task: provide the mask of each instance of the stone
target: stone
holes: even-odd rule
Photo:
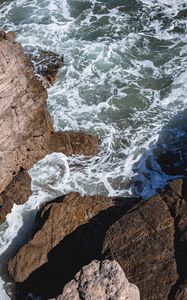
[[[187,201],[186,194],[187,188],[185,180],[175,180],[167,188],[156,195],[143,204],[123,216],[108,229],[104,240],[102,252],[105,257],[111,259],[115,259],[120,264],[128,278],[139,287],[140,292],[142,299],[146,300],[157,299],[175,299],[174,296],[179,288],[179,281],[183,282],[187,277],[187,265],[186,261],[187,245]]]
[[[140,300],[140,296],[138,288],[134,285],[129,283],[122,269],[119,264],[115,261],[106,260],[102,261],[98,261],[94,260],[88,265],[83,267],[76,275],[74,279],[65,286],[62,294],[56,300],[96,300],[109,300],[107,299],[116,300]]]
[[[113,205],[115,199],[98,196],[82,196],[78,193],[71,193],[64,197],[60,197],[50,203],[46,204],[36,218],[38,218],[36,232],[31,240],[17,252],[17,253],[10,261],[8,265],[9,272],[12,278],[17,282],[22,282],[26,280],[32,272],[39,268],[46,263],[47,263],[50,252],[52,250],[68,235],[72,233],[77,227],[87,222],[101,211]]]
[[[0,217],[0,223],[1,223],[5,220],[6,216],[10,211],[14,203],[18,204],[22,204],[26,202],[31,195],[32,194],[31,187],[31,179],[27,171],[21,170],[20,170],[16,176],[14,176],[12,180],[5,189],[0,195],[0,212],[1,210]]]
[[[187,140],[186,135],[187,137],[187,109],[179,113],[161,130],[156,146],[153,151],[156,159],[161,168],[166,174],[173,175],[187,175]]]
[[[31,48],[26,49],[26,53],[29,58],[33,64],[35,72],[36,75],[39,80],[41,80],[45,87],[49,87],[52,83],[53,84],[56,79],[59,70],[63,65],[63,57],[51,51],[45,51],[41,49],[34,49],[30,47]]]
[[[87,156],[91,156],[96,154],[97,153],[98,145],[99,145],[97,137],[94,134],[82,132],[77,132],[69,131],[67,132],[53,132],[50,137],[50,139],[48,145],[49,149],[48,153],[59,152],[63,152],[63,153],[68,155],[77,154],[82,154]]]

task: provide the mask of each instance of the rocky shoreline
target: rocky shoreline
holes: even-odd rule
[[[183,300],[187,299],[187,266],[186,262],[187,244],[187,184],[186,179],[179,179],[172,182],[163,190],[146,202],[136,198],[129,199],[98,196],[82,196],[76,192],[58,198],[42,206],[36,217],[31,239],[17,251],[8,264],[8,269],[12,279],[16,282],[16,299],[32,299],[37,296],[43,299],[87,300],[102,299],[121,300],[158,299]],[[47,100],[46,81],[49,85],[54,81],[58,68],[62,66],[62,62],[60,58],[49,52],[49,59],[53,57],[52,67],[41,68],[43,84],[35,76],[33,66],[20,44],[15,41],[15,35],[11,33],[0,32],[0,145],[1,149],[0,154],[1,163],[0,176],[0,223],[4,221],[14,203],[21,204],[28,200],[31,193],[30,185],[31,181],[28,172],[31,166],[46,155],[55,152],[61,152],[67,155],[78,154],[83,154],[88,156],[96,154],[98,149],[98,139],[90,133],[68,132],[55,132],[47,109]],[[48,53],[43,53],[46,59]]]
[[[17,204],[23,204],[31,193],[30,186],[30,179],[27,171],[39,160],[43,158],[48,154],[55,152],[62,152],[66,155],[76,154],[93,155],[97,152],[98,144],[97,138],[93,135],[88,133],[70,132],[54,132],[53,126],[47,108],[47,91],[42,84],[42,82],[36,79],[31,62],[26,55],[20,44],[15,41],[15,34],[11,33],[0,32],[0,123],[0,159],[1,163],[0,174],[0,223],[4,221],[6,216],[10,211],[14,202]]]

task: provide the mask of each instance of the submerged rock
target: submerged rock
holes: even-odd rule
[[[82,268],[76,275],[74,279],[65,286],[62,294],[56,299],[59,300],[109,300],[107,299],[116,300],[140,300],[139,289],[134,285],[129,283],[121,267],[116,261],[105,260],[101,262],[99,261],[93,261],[88,265]]]
[[[6,33],[1,31],[0,34],[0,124],[0,162],[1,166],[0,171],[0,221],[3,222],[7,213],[10,212],[13,202],[18,203],[22,203],[26,200],[31,191],[25,191],[24,184],[19,184],[19,188],[14,191],[14,197],[6,197],[7,193],[13,193],[12,187],[20,170],[26,171],[32,167],[34,163],[41,159],[47,154],[54,152],[62,152],[67,155],[72,154],[80,154],[91,155],[96,153],[98,144],[97,138],[93,135],[85,133],[55,133],[52,124],[47,108],[47,92],[40,81],[36,79],[31,62],[25,54],[20,44],[16,42],[14,33]],[[25,171],[23,174],[27,176]]]
[[[154,150],[154,154],[157,161],[160,165],[162,169],[166,174],[173,175],[187,175],[187,110],[185,110],[177,114],[161,131],[156,146]]]
[[[51,51],[45,51],[40,49],[36,49],[28,48],[30,49],[26,49],[26,53],[30,60],[32,61],[37,78],[42,81],[45,87],[47,87],[55,81],[59,70],[59,68],[63,66],[63,57]]]

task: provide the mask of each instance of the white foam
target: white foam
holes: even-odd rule
[[[0,5],[0,26],[7,29],[16,31],[18,39],[23,45],[36,47],[57,52],[65,57],[65,65],[60,72],[58,79],[54,86],[49,89],[48,105],[56,130],[78,130],[95,132],[101,139],[100,153],[96,156],[91,158],[86,158],[82,156],[74,156],[67,158],[61,154],[56,153],[47,157],[31,169],[33,194],[25,205],[19,206],[14,206],[0,232],[0,251],[2,258],[8,257],[14,249],[19,247],[19,233],[26,239],[33,221],[35,214],[41,203],[71,191],[78,191],[84,194],[101,194],[115,196],[141,195],[146,199],[172,178],[164,174],[155,160],[152,151],[162,129],[174,115],[187,107],[187,35],[185,18],[178,18],[178,12],[187,7],[187,3],[182,0],[145,0],[139,1],[137,6],[130,9],[131,3],[126,3],[123,7],[119,5],[112,7],[113,2],[92,0],[88,1],[58,0],[42,1],[34,0],[7,1]],[[6,299],[4,290],[0,288],[0,299]],[[131,182],[140,181],[139,186]],[[147,166],[147,159],[150,163],[151,169]]]

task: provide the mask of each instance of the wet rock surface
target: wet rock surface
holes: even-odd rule
[[[61,152],[67,155],[78,154],[82,154],[88,156],[94,155],[98,152],[99,143],[97,138],[94,134],[82,132],[77,132],[69,131],[67,132],[53,132],[50,137],[50,139],[48,143],[48,153],[59,152]]]
[[[10,202],[4,194],[11,193],[11,186],[14,186],[14,182],[20,170],[26,171],[32,167],[34,163],[41,159],[47,154],[54,152],[62,152],[67,155],[73,154],[80,154],[91,155],[96,153],[98,144],[97,138],[91,134],[83,133],[55,133],[52,124],[47,108],[47,90],[43,87],[41,82],[37,80],[33,71],[33,67],[31,62],[25,54],[20,44],[15,41],[15,32],[6,33],[1,31],[0,34],[0,160],[1,164],[0,173],[0,221],[3,222],[7,213],[10,212],[13,202],[18,203],[22,203],[27,200],[27,196],[31,193],[21,185],[19,186],[22,191],[18,194],[14,191],[14,197],[10,197]],[[56,75],[57,66],[54,71]],[[22,193],[22,197],[20,199],[20,193]],[[44,56],[47,57],[47,52]]]
[[[139,289],[134,285],[129,283],[122,269],[116,261],[105,260],[101,262],[99,261],[93,261],[88,265],[82,268],[80,272],[76,274],[75,278],[65,286],[62,294],[56,299],[59,300],[96,300],[106,300],[110,299],[115,300],[140,300]]]
[[[26,49],[26,53],[30,60],[32,61],[37,78],[42,81],[45,87],[47,87],[55,81],[59,70],[63,65],[63,57],[51,51],[45,51],[40,49],[36,49],[28,48],[30,49]]]
[[[166,174],[173,175],[187,175],[187,137],[186,139],[187,133],[187,110],[183,110],[185,111],[179,113],[163,128],[161,132],[155,148],[154,150],[154,154],[157,161],[160,165],[162,169]]]

